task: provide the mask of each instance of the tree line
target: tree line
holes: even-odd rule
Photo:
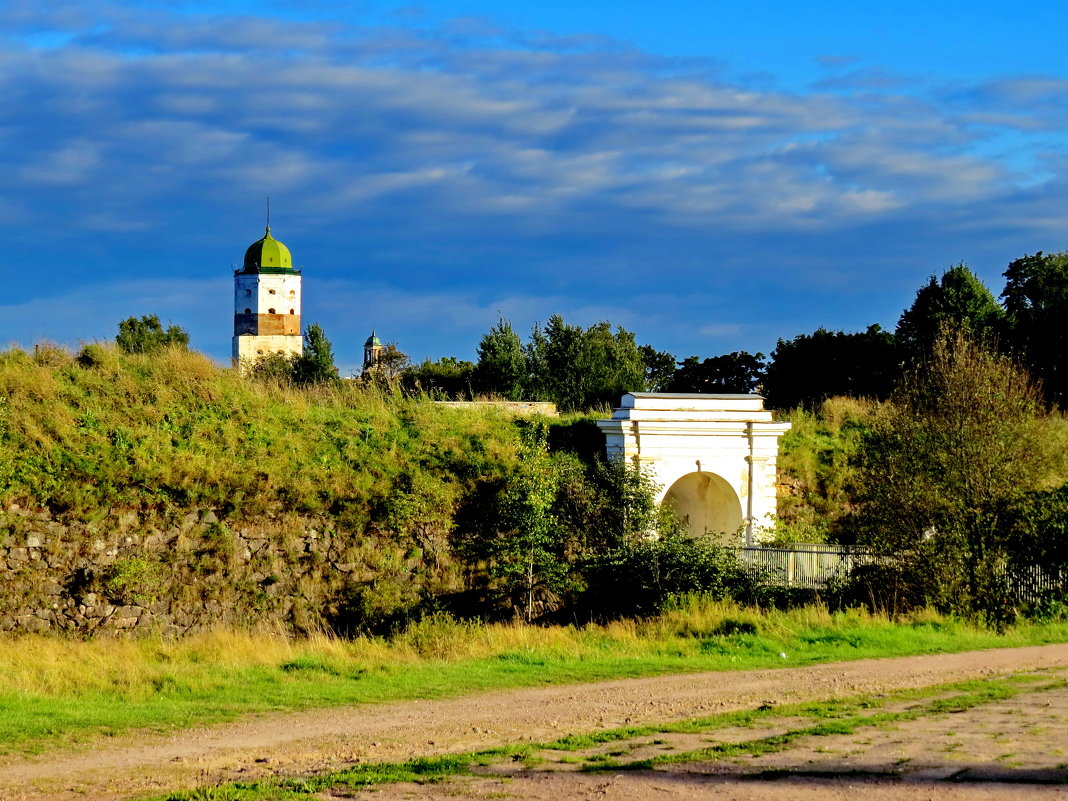
[[[829,397],[844,396],[886,399],[910,368],[926,357],[943,327],[961,331],[985,347],[1013,358],[1041,383],[1046,402],[1063,407],[1068,399],[1068,370],[1062,365],[1068,342],[1068,251],[1050,254],[1039,252],[1013,261],[1003,274],[1007,282],[998,300],[965,263],[955,265],[922,286],[891,332],[876,323],[857,333],[824,328],[778,341],[770,355],[739,351],[704,358],[694,355],[683,358],[636,341],[635,334],[604,320],[588,327],[568,323],[559,315],[553,315],[544,326],[536,324],[525,341],[504,316],[479,340],[476,362],[449,356],[414,364],[391,342],[379,362],[359,376],[365,381],[457,400],[489,395],[515,401],[548,401],[567,411],[614,405],[626,391],[744,394],[760,392],[774,409],[813,408]],[[320,325],[311,324],[304,333],[304,355],[297,357],[268,355],[251,367],[252,375],[311,385],[339,379],[331,344]],[[146,352],[168,345],[186,346],[189,335],[175,325],[165,330],[154,315],[122,321],[116,342],[127,352]]]
[[[586,328],[569,324],[555,314],[544,327],[536,324],[526,342],[502,316],[479,342],[476,362],[447,358],[405,367],[398,375],[407,388],[456,398],[491,395],[513,400],[550,401],[567,410],[614,404],[626,391],[762,393],[774,409],[813,408],[826,398],[840,395],[886,399],[909,369],[927,356],[943,327],[961,331],[985,347],[1014,358],[1042,383],[1047,402],[1063,407],[1068,396],[1068,370],[1062,365],[1068,342],[1068,251],[1052,254],[1036,253],[1013,261],[1004,273],[1006,284],[999,301],[965,263],[957,264],[922,286],[891,332],[874,323],[862,332],[833,331],[825,328],[779,341],[770,356],[742,351],[708,357],[690,356],[682,359],[648,345],[638,345],[633,333],[604,321]]]

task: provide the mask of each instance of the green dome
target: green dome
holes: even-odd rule
[[[365,348],[378,347],[382,346],[380,339],[376,336],[376,332],[373,330],[371,335],[366,341],[364,346]]]
[[[251,273],[283,271],[293,271],[291,254],[288,248],[282,243],[272,237],[268,226],[264,237],[248,247],[245,254],[242,273]]]

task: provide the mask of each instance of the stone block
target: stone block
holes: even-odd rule
[[[14,628],[33,633],[43,633],[49,630],[50,624],[48,620],[32,615],[23,615],[16,618]]]

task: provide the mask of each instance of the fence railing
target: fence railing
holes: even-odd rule
[[[824,544],[798,544],[788,548],[758,547],[743,547],[738,549],[739,560],[770,583],[787,587],[822,589],[832,580],[846,580],[855,568],[862,565],[893,562],[894,556],[874,556],[867,549]],[[1068,592],[1068,575],[1044,570],[1038,566],[1025,566],[1013,570],[1008,577],[1008,584],[1022,602],[1034,602],[1050,591]]]
[[[856,565],[870,562],[872,557],[866,550],[821,544],[805,544],[789,548],[745,547],[737,549],[740,561],[772,582],[786,586],[818,589],[826,586],[830,580],[847,578]]]

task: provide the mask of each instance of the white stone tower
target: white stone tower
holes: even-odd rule
[[[302,351],[301,320],[301,272],[293,268],[291,254],[285,245],[272,237],[268,224],[264,238],[250,245],[245,254],[243,267],[235,273],[234,333],[232,355],[235,366],[243,369],[268,354],[300,355]]]

